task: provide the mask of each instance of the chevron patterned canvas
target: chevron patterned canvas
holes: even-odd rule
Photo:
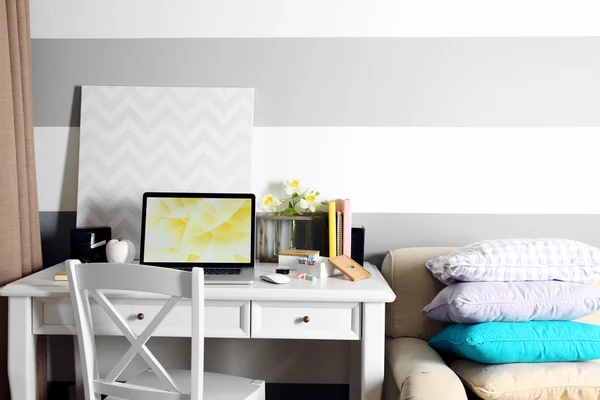
[[[110,226],[114,236],[133,241],[139,255],[141,227],[141,205],[143,191],[207,192],[250,192],[251,147],[254,107],[254,88],[134,87],[110,86],[83,86],[82,92],[77,211],[77,226]]]

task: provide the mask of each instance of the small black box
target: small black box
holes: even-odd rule
[[[351,258],[355,261],[362,266],[364,266],[365,240],[365,228],[361,226],[362,227],[352,227],[351,232]]]
[[[71,228],[71,236],[70,259],[79,259],[82,263],[101,262],[107,262],[106,251],[106,246],[109,240],[111,240],[111,227],[107,226],[101,226],[97,227],[91,227]]]

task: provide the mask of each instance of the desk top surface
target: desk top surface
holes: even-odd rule
[[[277,264],[260,264],[255,265],[255,283],[248,285],[205,285],[205,300],[253,300],[298,301],[383,302],[391,302],[395,299],[395,295],[377,268],[366,262],[365,266],[373,275],[369,278],[355,282],[347,280],[342,276],[320,278],[315,282],[295,279],[295,270],[290,271],[290,282],[286,284],[274,284],[262,281],[258,276],[264,273],[274,272]],[[0,288],[0,296],[29,297],[69,297],[68,283],[64,281],[54,281],[53,278],[56,273],[64,269],[64,263],[60,263],[18,280]],[[106,296],[114,298],[141,298],[145,299],[162,298],[166,296],[144,293],[139,293],[127,291],[107,291]]]

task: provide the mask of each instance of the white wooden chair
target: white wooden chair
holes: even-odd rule
[[[191,272],[139,265],[106,263],[82,264],[77,260],[66,260],[66,267],[71,297],[74,310],[86,400],[100,400],[102,395],[108,395],[108,399],[159,400],[205,400],[238,399],[265,400],[265,381],[204,372],[204,278],[202,269],[196,268]],[[191,321],[192,333],[191,370],[166,370],[145,345],[155,330],[181,298],[190,298],[192,303]],[[99,377],[90,301],[90,296],[94,299],[132,345],[103,379]],[[155,293],[171,296],[142,333],[137,335],[103,293],[104,290],[124,290]],[[118,382],[119,377],[137,354],[151,367],[146,371],[125,382]]]

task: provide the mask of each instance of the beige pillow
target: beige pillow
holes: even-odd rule
[[[600,361],[581,362],[533,363],[524,363],[489,365],[466,360],[459,360],[452,363],[451,367],[455,372],[475,394],[484,399],[519,400],[539,400],[543,399],[572,400],[596,400],[600,398]]]

